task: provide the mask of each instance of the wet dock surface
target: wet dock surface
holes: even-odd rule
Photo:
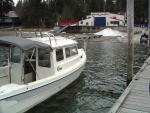
[[[135,76],[129,85],[122,94],[110,110],[109,113],[149,113],[150,111],[150,56],[145,62],[144,64]]]

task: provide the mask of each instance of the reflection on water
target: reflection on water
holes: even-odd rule
[[[4,66],[8,65],[8,61],[9,49],[7,47],[1,46],[0,47],[0,67],[3,66]]]
[[[120,43],[100,42],[87,42],[88,47],[87,48],[87,62],[84,70],[80,77],[74,82],[66,88],[47,100],[45,102],[41,103],[28,111],[25,113],[107,113],[116,100],[121,94],[124,90],[126,85],[126,81],[127,53],[127,44]],[[142,45],[136,44],[135,47],[135,51],[134,60],[135,58],[134,67],[134,73],[136,73],[146,59],[147,58],[146,51],[147,51],[146,47]],[[1,53],[0,53],[2,56],[3,49],[1,49]]]

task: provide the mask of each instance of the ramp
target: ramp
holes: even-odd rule
[[[56,35],[63,31],[65,29],[70,26],[70,25],[70,24],[63,27],[57,31],[55,32],[54,30],[54,35]]]

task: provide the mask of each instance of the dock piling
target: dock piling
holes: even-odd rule
[[[130,82],[131,82],[133,73],[133,62],[134,48],[133,38],[134,34],[134,0],[127,0],[127,25],[128,39],[128,55],[127,60],[128,58],[127,65],[127,87]]]

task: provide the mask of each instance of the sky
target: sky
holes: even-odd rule
[[[13,0],[15,5],[16,5],[18,0]]]

